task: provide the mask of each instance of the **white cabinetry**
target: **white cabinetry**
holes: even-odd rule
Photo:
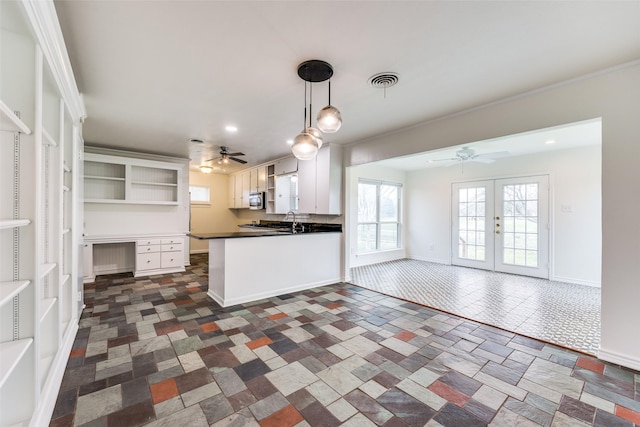
[[[266,169],[265,165],[260,167],[254,168],[238,172],[230,176],[230,193],[234,195],[229,198],[229,208],[249,208],[249,193],[266,191]]]
[[[85,203],[122,203],[145,204],[178,205],[180,202],[182,165],[156,161],[115,156],[87,153],[85,157],[84,168]]]
[[[266,166],[259,166],[261,167],[254,168],[249,170],[250,178],[250,192],[266,192]]]
[[[266,213],[269,214],[275,213],[275,193],[276,191],[275,187],[276,183],[275,170],[275,164],[271,164],[266,166],[266,191],[265,195],[266,203]]]
[[[62,43],[62,36],[52,2],[0,1],[0,201],[0,372],[0,426],[19,425],[48,425],[53,410],[69,353],[78,328],[79,293],[81,286],[78,263],[81,237],[82,211],[79,207],[81,198],[78,174],[82,147],[80,119],[85,113],[67,57],[62,55],[66,50]]]
[[[298,159],[293,156],[289,156],[281,159],[278,159],[275,163],[275,175],[281,175],[293,173],[298,170]]]
[[[298,212],[331,215],[341,215],[342,158],[342,148],[337,146],[326,145],[320,149],[315,159],[299,162],[298,171]]]

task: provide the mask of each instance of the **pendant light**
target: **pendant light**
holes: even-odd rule
[[[318,82],[322,82],[330,79],[333,74],[333,69],[331,65],[324,61],[318,60],[309,60],[300,64],[297,71],[300,78],[305,81],[305,97],[304,120],[303,131],[295,137],[292,147],[292,151],[295,157],[301,160],[309,160],[315,157],[319,149],[323,144],[322,128],[320,119],[328,123],[324,126],[329,133],[337,131],[341,124],[340,112],[334,107],[330,105],[322,109],[318,117],[318,126],[319,130],[312,126],[312,84]],[[306,121],[307,105],[307,82],[309,85],[309,121],[308,126]],[[329,102],[330,100],[330,85],[329,87]]]
[[[320,110],[317,117],[317,125],[319,129],[323,132],[328,133],[333,133],[337,132],[340,128],[342,124],[342,120],[340,111],[335,107],[331,105],[331,83],[329,80],[328,86],[329,96],[328,98],[329,104]]]
[[[305,101],[303,127],[303,131],[295,137],[292,147],[292,152],[297,159],[302,160],[309,160],[314,158],[318,152],[319,146],[318,141],[314,135],[310,132],[317,131],[311,127],[311,123],[309,123],[309,127],[306,127],[307,111],[306,105],[307,99],[307,84],[305,81]]]

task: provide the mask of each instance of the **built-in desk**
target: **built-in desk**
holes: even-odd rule
[[[84,270],[83,279],[84,283],[92,283],[97,275],[130,272],[136,277],[185,271],[185,265],[190,265],[185,255],[187,252],[185,246],[186,234],[165,234],[161,235],[97,236],[85,236],[83,252]]]

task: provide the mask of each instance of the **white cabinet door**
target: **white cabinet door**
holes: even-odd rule
[[[316,188],[317,174],[316,157],[315,159],[300,161],[298,163],[298,213],[316,213]]]
[[[243,189],[242,186],[242,178],[243,178],[241,173],[238,173],[234,175],[234,182],[235,180],[234,189],[234,207],[237,208],[241,208],[242,206]]]
[[[250,182],[249,186],[250,192],[257,192],[258,182],[258,172],[257,168],[254,168],[249,171],[250,178]]]
[[[324,146],[318,153],[316,157],[316,214],[324,214],[337,215],[341,214],[341,195],[342,173],[342,152],[340,147],[328,146]]]
[[[290,156],[285,158],[277,160],[275,163],[275,174],[280,175],[292,173],[297,171],[298,167],[298,161],[294,156]]]
[[[257,191],[260,192],[265,192],[266,190],[267,185],[266,184],[267,170],[266,166],[262,166],[257,168]]]
[[[241,173],[242,190],[242,199],[241,208],[249,208],[249,195],[251,191],[251,176],[250,171],[246,171]]]

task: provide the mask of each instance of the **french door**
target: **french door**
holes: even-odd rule
[[[549,184],[547,175],[458,183],[452,184],[452,264],[457,265],[543,278],[549,278],[549,226],[548,215]]]

